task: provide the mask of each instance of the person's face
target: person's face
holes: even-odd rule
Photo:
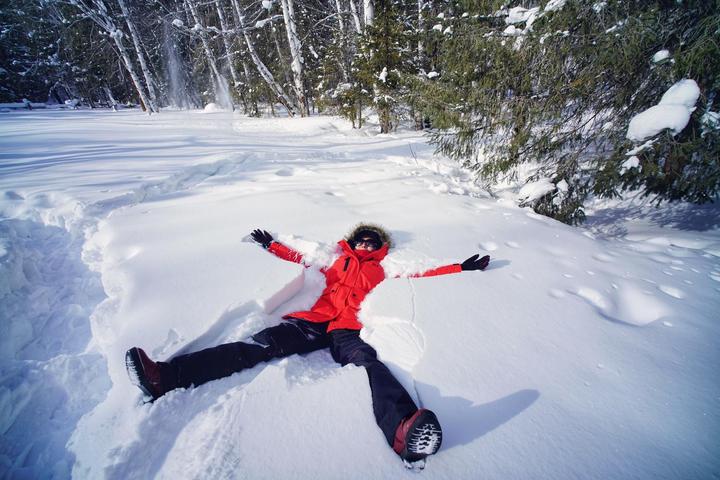
[[[379,248],[375,239],[369,236],[363,236],[355,241],[355,250],[373,251]]]

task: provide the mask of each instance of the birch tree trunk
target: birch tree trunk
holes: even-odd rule
[[[123,33],[117,29],[108,9],[102,0],[94,0],[91,5],[85,0],[74,0],[73,4],[92,20],[95,23],[106,31],[113,40],[117,48],[118,52],[138,94],[143,109],[149,114],[153,113],[153,107],[137,74],[131,59],[122,41]]]
[[[132,62],[122,41],[123,34],[120,30],[116,30],[109,32],[110,35],[113,39],[119,51],[124,63],[140,97],[143,107],[149,114],[154,112],[152,104],[146,94],[132,63]]]
[[[341,0],[336,0],[335,2],[336,6],[338,23],[340,34],[342,55],[339,62],[344,83],[349,81],[349,75],[346,61],[348,54],[348,33],[345,28],[345,23],[343,17],[343,12]]]
[[[304,64],[304,60],[302,56],[302,48],[300,40],[297,34],[297,30],[293,4],[293,0],[281,0],[282,8],[291,56],[291,68],[293,75],[295,93],[297,98],[301,116],[304,117],[309,115],[309,108],[305,90],[303,68]]]
[[[354,23],[356,33],[359,35],[362,34],[362,24],[358,10],[357,3],[356,5],[356,0],[349,0],[350,8]]]
[[[364,0],[364,17],[365,27],[373,25],[374,21],[374,0]]]
[[[228,61],[230,71],[233,82],[234,89],[239,88],[240,82],[235,67],[235,58],[231,43],[228,37],[228,33],[229,31],[227,22],[221,5],[219,0],[215,0],[215,4],[222,31],[222,38]]]
[[[296,108],[292,101],[283,90],[282,86],[277,83],[272,74],[267,68],[260,58],[255,48],[252,40],[245,26],[243,14],[239,4],[237,0],[231,0],[237,16],[237,20],[245,40],[248,51],[255,66],[261,76],[271,90],[277,97],[278,100],[286,107],[289,116],[294,117]]]
[[[423,10],[425,5],[424,0],[418,0],[418,14],[417,23],[418,25],[417,29],[418,33],[418,44],[417,53],[420,66],[423,65],[425,54],[424,33],[425,23],[423,15]]]
[[[208,64],[214,77],[213,90],[216,101],[224,100],[229,101],[230,105],[229,106],[234,109],[232,99],[221,99],[219,95],[218,89],[223,87],[225,81],[217,67],[217,62],[209,43],[207,36],[207,32],[203,24],[192,0],[184,0],[192,15],[195,24],[195,28],[199,33]]]
[[[142,48],[139,35],[136,29],[124,0],[117,0],[122,12],[129,30],[130,34],[139,62],[145,81],[146,86],[149,94],[150,108],[157,113],[159,110],[156,92],[154,87],[155,83],[154,79],[148,67]]]
[[[344,37],[345,31],[345,23],[343,17],[343,10],[341,2],[341,0],[335,0],[335,6],[336,6],[338,22],[340,30],[343,34]]]

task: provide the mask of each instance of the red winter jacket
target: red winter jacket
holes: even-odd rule
[[[341,256],[329,267],[321,269],[326,278],[326,286],[320,297],[309,311],[294,312],[283,316],[283,318],[296,318],[314,322],[330,322],[327,332],[337,329],[361,330],[362,326],[357,317],[361,303],[372,289],[386,278],[384,270],[380,263],[390,250],[387,244],[375,251],[353,250],[346,240],[338,242],[342,252]],[[304,263],[302,254],[278,242],[273,242],[267,250],[282,259],[297,263]],[[452,264],[429,270],[411,277],[425,277],[461,272],[460,264]]]

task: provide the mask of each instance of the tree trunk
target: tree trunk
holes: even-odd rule
[[[349,0],[350,9],[353,19],[356,32],[358,35],[362,34],[362,23],[358,12],[358,8],[355,0]]]
[[[375,18],[374,9],[374,0],[364,0],[364,15],[365,27],[372,26],[374,22],[374,16]]]
[[[345,23],[342,16],[343,12],[341,2],[341,0],[336,0],[336,4],[338,23],[340,34],[340,46],[342,54],[339,60],[339,64],[344,82],[349,82],[349,71],[348,53],[348,33],[346,30]]]
[[[255,66],[259,73],[266,83],[272,92],[276,95],[278,100],[287,108],[288,115],[292,117],[296,114],[295,110],[296,108],[293,104],[292,100],[287,96],[282,87],[277,83],[272,74],[267,68],[260,58],[254,46],[252,39],[245,27],[242,11],[237,0],[232,0],[233,6],[235,8],[239,25],[244,37],[248,51]]]
[[[246,112],[252,116],[259,116],[259,111],[257,103],[257,96],[253,92],[254,88],[251,82],[251,76],[248,64],[243,57],[241,63],[242,63],[244,79],[245,79],[244,87],[242,91],[242,96],[246,105]]]
[[[144,90],[130,58],[122,42],[122,32],[118,30],[113,30],[110,34],[114,41],[118,49],[127,70],[135,86],[144,109],[149,113],[153,112],[152,107]]]
[[[151,110],[157,112],[159,111],[156,92],[154,87],[155,82],[149,69],[140,42],[140,38],[133,22],[130,17],[130,15],[124,0],[117,0],[127,24],[139,62],[145,81],[146,86],[149,94],[149,106]]]
[[[297,33],[293,3],[293,0],[281,0],[283,13],[286,29],[291,56],[291,68],[293,75],[295,93],[297,98],[301,116],[305,117],[309,115],[309,108],[305,90],[303,70],[304,60],[302,56],[301,43]]]
[[[335,0],[335,4],[337,12],[337,16],[339,28],[343,35],[344,37],[345,33],[345,23],[342,15],[343,13],[342,5],[341,4],[341,0]]]
[[[230,71],[233,82],[234,89],[238,88],[240,84],[240,81],[235,68],[235,58],[231,43],[227,35],[229,31],[227,22],[221,5],[219,0],[215,0],[215,3],[219,19],[222,31],[222,38],[228,61]]]
[[[423,9],[425,5],[424,0],[418,0],[418,15],[417,19],[418,43],[417,51],[418,59],[419,60],[418,64],[422,66],[424,61],[425,54],[424,33],[424,24]]]
[[[184,0],[191,13],[199,34],[207,60],[214,77],[213,88],[215,99],[221,103],[225,101],[230,103],[230,107],[234,109],[233,103],[231,98],[221,99],[218,90],[226,86],[226,82],[220,73],[217,67],[217,62],[211,48],[207,37],[207,33],[193,2],[195,0]]]
[[[110,16],[109,11],[103,0],[94,0],[93,7],[87,4],[85,0],[74,0],[73,4],[90,19],[106,31],[113,40],[117,48],[124,65],[129,74],[138,94],[142,108],[150,114],[153,111],[151,107],[145,107],[150,105],[143,86],[139,79],[129,55],[123,44],[122,39],[123,33],[117,29],[113,20]]]

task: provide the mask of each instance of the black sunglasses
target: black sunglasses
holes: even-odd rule
[[[356,246],[361,245],[365,245],[370,246],[376,249],[380,248],[380,245],[377,239],[366,237],[364,238],[356,239],[354,242]]]

